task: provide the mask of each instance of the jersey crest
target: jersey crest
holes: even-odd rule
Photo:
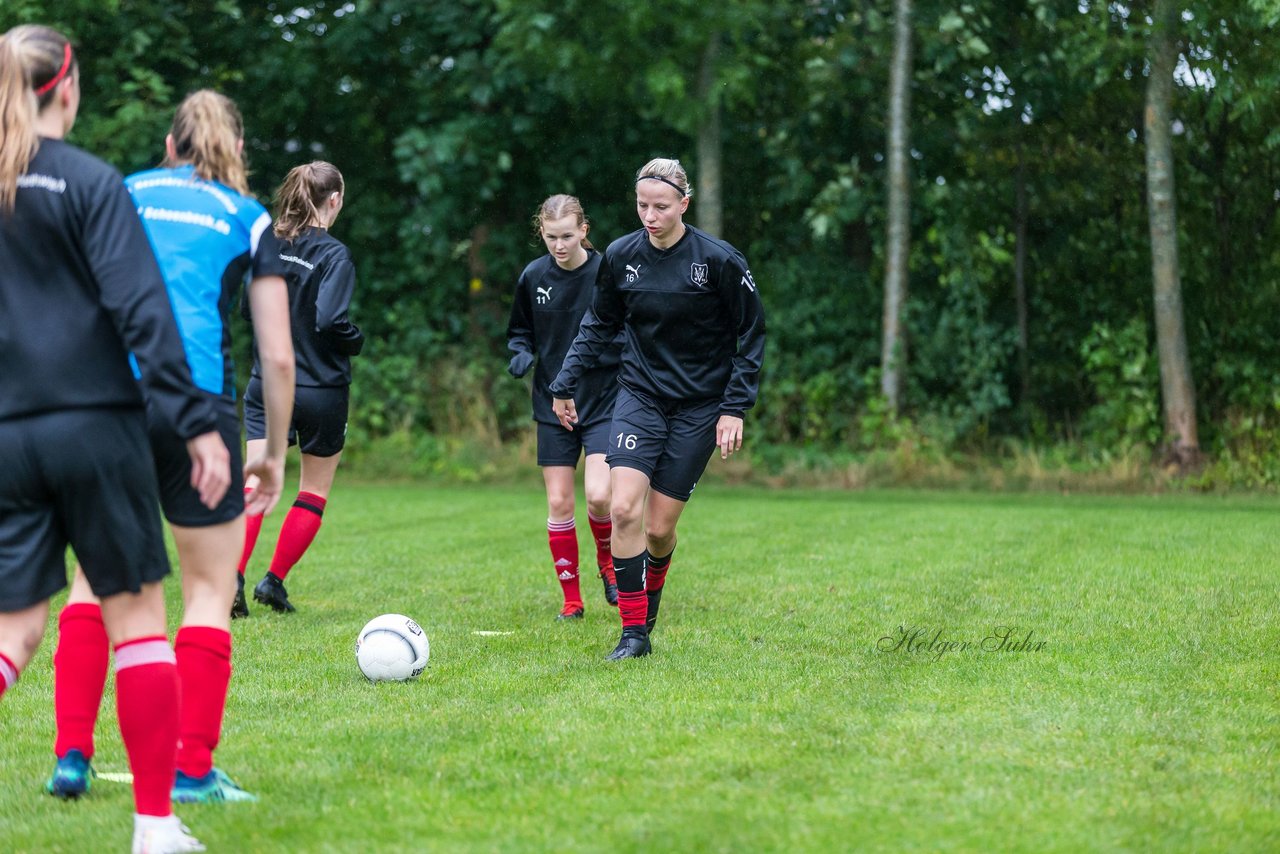
[[[541,287],[536,288],[537,293],[536,302],[540,305],[545,305],[550,301],[551,297],[552,285],[545,288]]]
[[[691,280],[694,285],[701,288],[707,286],[709,278],[709,270],[707,264],[691,263]]]

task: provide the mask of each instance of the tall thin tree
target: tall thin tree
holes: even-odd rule
[[[701,59],[697,88],[697,93],[705,111],[697,131],[697,191],[696,220],[699,227],[717,237],[723,237],[722,153],[721,110],[720,94],[716,91],[716,71],[721,35],[717,32],[711,32]]]
[[[894,44],[891,65],[889,99],[886,268],[884,290],[881,388],[890,410],[896,413],[900,408],[907,353],[907,344],[903,321],[903,308],[907,299],[910,239],[909,121],[912,66],[912,0],[895,0]]]
[[[1200,456],[1196,418],[1196,401],[1185,330],[1177,239],[1177,223],[1172,138],[1172,99],[1178,51],[1176,30],[1180,6],[1173,0],[1155,0],[1149,44],[1150,75],[1147,82],[1144,127],[1155,322],[1165,421],[1166,459],[1184,470],[1199,464]]]

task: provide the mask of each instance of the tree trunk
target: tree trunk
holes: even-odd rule
[[[881,387],[890,411],[896,413],[901,404],[904,369],[907,359],[907,344],[903,326],[903,307],[907,297],[910,238],[909,177],[909,118],[912,63],[912,0],[895,0],[894,44],[890,79],[888,161],[888,215],[884,298]]]
[[[1016,144],[1015,199],[1015,254],[1014,280],[1017,336],[1018,365],[1020,380],[1019,405],[1026,407],[1029,398],[1030,388],[1029,363],[1028,307],[1025,276],[1026,258],[1026,239],[1028,212],[1025,169],[1024,146],[1019,128],[1019,138]]]
[[[1176,36],[1178,8],[1174,0],[1156,0],[1150,39],[1150,74],[1147,85],[1144,126],[1156,333],[1165,419],[1166,459],[1185,471],[1199,464],[1200,458],[1196,419],[1196,405],[1184,324],[1177,242],[1176,204],[1171,127],[1173,76],[1178,55]]]
[[[720,35],[712,32],[703,54],[698,84],[698,96],[705,109],[704,117],[699,126],[697,134],[697,192],[695,212],[698,227],[717,237],[723,237],[722,159],[721,110],[719,94],[715,91],[716,65],[719,51]]]

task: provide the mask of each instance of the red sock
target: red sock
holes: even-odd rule
[[[134,780],[135,809],[138,814],[163,817],[171,814],[170,795],[176,765],[179,713],[179,686],[173,651],[163,636],[137,638],[115,647],[118,716],[120,728]]]
[[[177,768],[190,777],[201,777],[212,769],[212,754],[219,741],[231,672],[231,635],[225,630],[203,626],[185,626],[178,631],[175,640],[175,649],[181,692],[181,715]]]
[[[611,553],[611,534],[612,530],[611,515],[607,513],[602,519],[588,513],[589,524],[596,546],[596,556],[597,564],[604,574],[609,583],[616,583]]]
[[[11,660],[2,653],[0,653],[0,697],[2,697],[6,690],[16,684],[19,674],[18,669]]]
[[[561,585],[566,605],[583,605],[579,584],[579,551],[574,518],[563,522],[554,522],[548,519],[548,537],[550,549],[558,579]]]
[[[245,541],[238,569],[240,576],[245,575],[245,570],[250,559],[260,533],[263,522],[263,514],[246,515]],[[247,487],[244,491],[247,498],[251,490]]]
[[[313,493],[301,491],[285,518],[271,563],[269,572],[282,581],[302,557],[314,539],[321,525],[326,499]]]
[[[61,759],[70,749],[78,749],[89,759],[94,755],[94,731],[103,694],[109,662],[109,643],[103,620],[100,606],[94,603],[73,603],[64,607],[59,618],[59,637],[54,656],[54,704],[56,727],[55,754]]]
[[[648,556],[647,552],[642,552],[638,555],[630,558],[615,558],[614,563],[619,589],[619,612],[623,628],[644,626],[647,618],[648,602],[644,587],[644,570]]]
[[[674,552],[662,558],[650,557],[645,576],[645,592],[657,592],[663,588],[665,581],[665,577],[670,567],[672,557]]]

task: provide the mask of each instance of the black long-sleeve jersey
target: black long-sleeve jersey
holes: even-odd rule
[[[292,333],[296,362],[296,385],[310,387],[335,387],[349,385],[352,380],[351,356],[359,354],[363,348],[364,336],[357,326],[350,321],[348,313],[355,286],[355,269],[347,247],[322,228],[309,227],[293,240],[282,243],[279,257],[286,265]],[[252,376],[261,377],[256,347]],[[246,297],[243,304],[246,318],[250,318],[249,303]]]
[[[142,408],[144,394],[184,440],[217,428],[213,402],[195,387],[164,282],[144,229],[120,174],[102,161],[60,140],[43,139],[27,173],[19,178],[15,209],[11,217],[0,213],[0,420],[62,410],[88,408]],[[128,353],[135,355],[141,372],[141,387],[129,364]]]
[[[741,417],[756,401],[765,340],[765,321],[761,300],[745,259],[733,246],[689,225],[681,239],[669,249],[655,248],[643,228],[616,240],[607,247],[598,274],[593,305],[550,388],[555,398],[575,397],[581,371],[621,328],[626,333],[618,380],[627,387],[661,400],[700,400],[720,398],[720,413]]]
[[[530,263],[518,279],[507,333],[509,349],[514,353],[531,353],[537,357],[532,386],[533,417],[535,421],[555,425],[559,423],[552,409],[552,396],[548,386],[559,370],[585,315],[590,311],[601,255],[593,249],[588,251],[588,260],[572,271],[561,268],[549,253]],[[617,378],[622,340],[619,336],[601,348],[598,358],[580,375],[575,402],[581,427],[611,418],[617,387]]]

